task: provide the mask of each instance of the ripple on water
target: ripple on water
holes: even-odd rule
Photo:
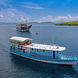
[[[67,50],[62,54],[74,56],[78,56],[78,34],[77,36],[78,31],[78,27],[67,27],[63,26],[65,27],[60,26],[58,27],[54,26],[51,24],[33,24],[32,28],[31,28],[30,32],[25,33],[17,32],[15,28],[15,24],[1,24],[0,27],[0,77],[3,78],[77,78],[78,76],[78,66],[76,65],[72,67],[68,66],[56,65],[41,63],[36,61],[34,61],[20,57],[19,56],[11,55],[9,52],[9,38],[16,35],[16,36],[20,36],[25,37],[33,38],[33,42],[47,44],[51,44],[55,43],[61,46],[66,46],[67,48]]]

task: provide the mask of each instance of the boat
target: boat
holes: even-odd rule
[[[66,47],[57,46],[56,44],[50,45],[41,44],[33,43],[31,38],[27,38],[15,36],[14,36],[10,38],[10,53],[20,56],[33,60],[46,63],[53,64],[63,65],[67,65],[71,66],[78,63],[78,58],[76,57],[74,57],[66,56],[62,54],[66,49]]]
[[[29,31],[32,26],[33,25],[29,25],[29,26],[26,24],[17,24],[16,26],[16,30],[22,32],[29,32]]]

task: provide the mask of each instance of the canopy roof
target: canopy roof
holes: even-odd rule
[[[32,43],[32,44],[24,46],[25,47],[36,49],[48,50],[55,51],[62,51],[67,50],[65,49],[67,48],[54,45],[48,45],[40,44]]]
[[[19,42],[23,42],[27,40],[33,40],[30,38],[26,38],[14,36],[15,37],[11,37],[10,40],[19,41]]]

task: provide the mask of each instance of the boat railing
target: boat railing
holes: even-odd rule
[[[32,44],[32,42],[28,42],[24,43],[24,47],[25,46]]]

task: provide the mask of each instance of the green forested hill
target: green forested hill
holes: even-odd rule
[[[69,21],[71,22],[67,22],[55,24],[56,25],[73,25],[78,26],[78,21]]]

